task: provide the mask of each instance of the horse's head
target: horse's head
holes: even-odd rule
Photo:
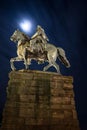
[[[10,38],[10,40],[14,42],[18,42],[20,40],[24,40],[24,37],[22,32],[18,30],[15,30],[15,31]]]

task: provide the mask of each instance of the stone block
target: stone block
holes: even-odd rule
[[[57,73],[47,72],[28,70],[22,70],[18,71],[14,71],[10,72],[9,76],[9,80],[7,90],[7,99],[4,110],[3,115],[3,119],[2,126],[1,130],[49,130],[80,130],[79,125],[75,104],[73,86],[73,78],[70,76],[66,76],[58,75]]]

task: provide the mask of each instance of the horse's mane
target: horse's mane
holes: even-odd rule
[[[22,34],[24,37],[26,41],[30,41],[30,37],[23,33]]]

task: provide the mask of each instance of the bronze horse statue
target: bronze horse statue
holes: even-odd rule
[[[46,43],[44,52],[42,52],[39,50],[38,52],[37,48],[39,48],[41,44],[42,44],[44,43],[40,43],[40,39],[39,41],[32,44],[32,46],[30,46],[30,42],[31,38],[26,35],[22,32],[18,30],[15,30],[15,31],[11,37],[10,36],[11,41],[16,42],[17,42],[17,57],[11,58],[10,62],[11,64],[11,68],[12,70],[16,70],[16,68],[14,66],[14,62],[17,61],[24,61],[25,67],[25,69],[29,69],[28,68],[31,63],[31,61],[32,59],[38,61],[36,62],[41,63],[48,62],[48,65],[43,68],[43,71],[46,71],[47,70],[52,66],[56,69],[59,74],[60,74],[60,71],[59,66],[56,62],[57,58],[68,68],[70,67],[70,64],[66,57],[65,52],[62,48],[54,46],[53,44],[47,43]],[[36,37],[38,37],[37,35]]]

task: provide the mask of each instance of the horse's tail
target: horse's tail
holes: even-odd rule
[[[63,64],[68,68],[70,67],[70,64],[66,57],[65,52],[62,48],[58,47],[57,50],[58,54],[58,58],[62,63]]]

